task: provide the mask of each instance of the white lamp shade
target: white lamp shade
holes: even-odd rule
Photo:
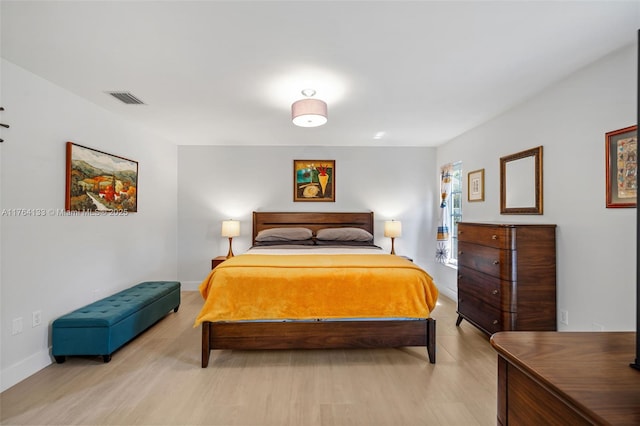
[[[306,98],[294,102],[291,107],[292,113],[292,120],[295,125],[302,127],[315,127],[323,125],[327,122],[327,104],[322,100],[310,98]]]
[[[221,233],[223,237],[235,237],[240,235],[240,222],[236,220],[226,220],[222,222],[222,228]]]
[[[402,225],[400,221],[396,221],[392,220],[393,221],[385,221],[384,230],[384,236],[387,237],[393,238],[400,237],[402,232]]]

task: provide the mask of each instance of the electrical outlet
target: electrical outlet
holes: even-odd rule
[[[23,329],[23,321],[22,317],[17,318],[13,319],[12,326],[12,335],[16,335],[22,333]]]
[[[42,315],[40,310],[36,311],[33,311],[32,314],[32,327],[36,327],[40,325],[41,323],[41,317]]]
[[[560,322],[565,325],[568,325],[569,323],[568,315],[568,311],[564,310],[561,310],[560,313]]]

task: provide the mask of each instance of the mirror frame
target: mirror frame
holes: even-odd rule
[[[500,214],[543,214],[543,163],[542,158],[543,150],[542,146],[530,149],[506,156],[500,158]],[[509,162],[526,158],[534,157],[534,175],[533,177],[535,185],[534,191],[535,201],[535,205],[529,206],[507,207],[506,192],[507,179],[506,172],[506,167]]]

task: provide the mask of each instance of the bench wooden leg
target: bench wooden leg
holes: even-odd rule
[[[111,355],[103,355],[103,359],[104,363],[107,363],[111,361]]]
[[[65,362],[66,358],[65,356],[54,356],[56,363],[61,364]]]
[[[176,306],[173,310],[175,312],[173,313],[177,313],[179,309],[179,306],[181,305]]]

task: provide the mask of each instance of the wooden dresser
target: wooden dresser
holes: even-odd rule
[[[532,331],[555,331],[557,327],[556,316],[556,240],[555,233],[556,225],[481,223],[459,222],[458,227],[458,317],[457,326],[464,318],[487,334],[503,331],[527,330]]]
[[[497,420],[499,425],[636,425],[640,425],[640,371],[631,368],[629,364],[635,361],[635,332],[505,332],[492,335],[491,343],[498,353],[498,371]]]

